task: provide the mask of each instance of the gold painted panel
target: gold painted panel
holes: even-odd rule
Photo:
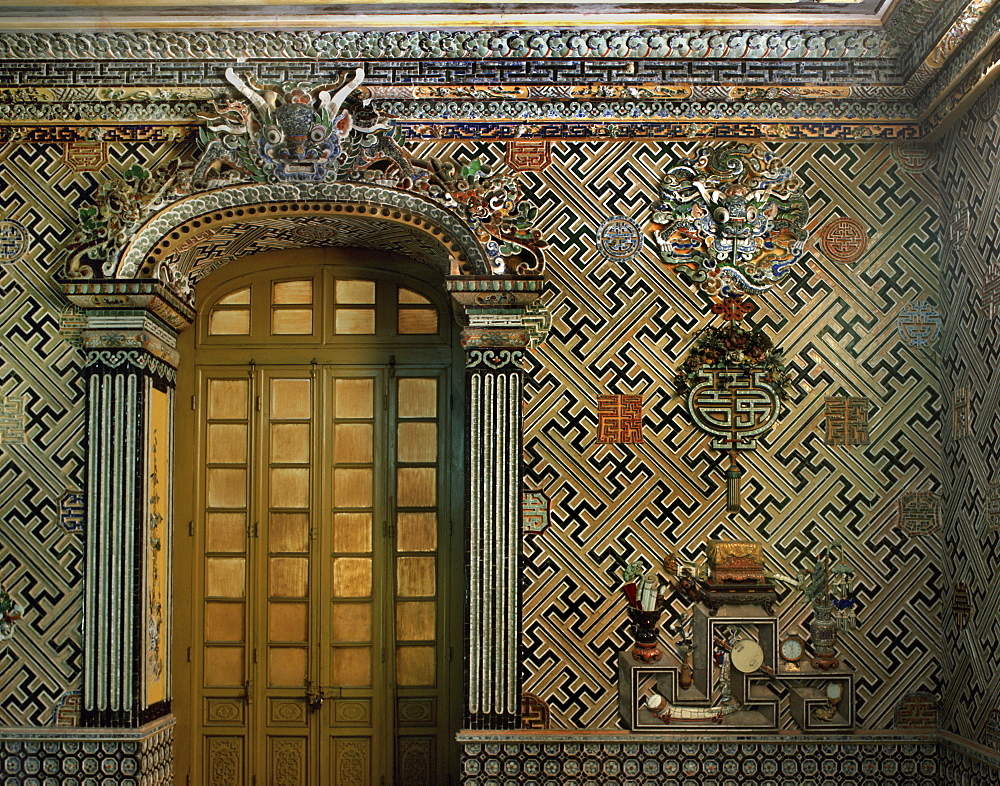
[[[271,319],[271,331],[273,335],[310,335],[313,331],[313,311],[309,309],[276,308],[272,310]]]
[[[436,309],[399,308],[397,318],[397,330],[400,335],[434,334],[438,333],[438,313]]]
[[[331,609],[332,621],[332,638],[334,642],[364,642],[372,640],[372,619],[371,604],[364,602],[340,602],[332,605]]]
[[[309,513],[277,512],[271,512],[269,518],[268,537],[269,541],[268,545],[270,552],[305,553],[309,548]]]
[[[245,557],[205,557],[205,593],[207,597],[230,598],[241,598],[245,596]]]
[[[334,684],[344,687],[369,687],[371,683],[371,647],[335,647],[332,651],[331,664]]]
[[[308,596],[309,578],[309,557],[273,557],[268,558],[268,591],[270,596],[276,598],[304,598]]]
[[[435,423],[423,422],[407,422],[398,423],[397,457],[400,462],[409,463],[434,463],[437,458],[437,427]]]
[[[241,602],[206,601],[205,605],[204,634],[205,640],[211,642],[245,642],[245,604]]]
[[[304,305],[313,303],[313,284],[312,279],[303,279],[278,282],[274,282],[272,290],[272,305]]]
[[[374,381],[370,378],[351,379],[347,378],[340,378],[335,380],[335,397],[334,416],[339,419],[371,419],[374,414]]]
[[[246,419],[248,411],[249,391],[249,381],[241,379],[210,379],[207,384],[208,398],[207,414],[209,419],[215,420],[222,419]]]
[[[270,461],[275,464],[308,463],[310,458],[310,425],[306,423],[270,423]]]
[[[276,378],[270,380],[270,418],[275,419],[307,419],[311,417],[311,383],[309,379],[291,378]]]
[[[246,423],[210,423],[207,428],[206,462],[213,464],[245,464],[247,459],[247,440],[248,432]]]
[[[400,418],[435,418],[437,414],[437,380],[433,378],[399,378],[398,383],[398,413]]]
[[[435,638],[436,605],[435,601],[402,601],[396,603],[396,636],[398,641],[432,640]]]
[[[296,687],[305,686],[308,672],[308,651],[305,647],[270,646],[268,650],[268,686],[273,687]]]
[[[358,508],[367,508],[373,505],[373,470],[369,468],[345,468],[337,467],[333,471],[334,482],[333,493],[335,507]]]
[[[436,587],[436,561],[434,557],[428,556],[399,556],[397,560],[397,594],[402,597],[434,596]]]
[[[246,529],[247,527],[245,514],[233,512],[206,513],[206,552],[243,552],[245,548]]]
[[[435,646],[396,646],[396,672],[398,685],[410,687],[421,686],[432,686],[435,682]]]
[[[437,493],[437,471],[435,467],[400,467],[397,471],[397,504],[401,507],[432,507],[436,505]]]
[[[333,562],[333,596],[340,598],[369,597],[372,593],[372,562],[371,558],[355,557],[334,557]]]
[[[372,514],[364,512],[340,512],[333,515],[334,527],[333,551],[343,553],[370,553],[372,549]]]
[[[309,603],[279,601],[270,601],[268,605],[268,639],[273,642],[307,642],[309,633]]]
[[[350,464],[371,463],[374,455],[374,429],[371,423],[337,423],[334,428],[334,462],[338,464]]]
[[[375,301],[375,281],[365,280],[337,279],[335,286],[335,303],[343,304],[373,305]]]
[[[211,467],[206,470],[206,498],[208,506],[214,508],[242,508],[246,506],[247,499],[246,492],[247,473],[245,469],[239,468],[229,468]]]
[[[310,503],[310,467],[272,467],[270,471],[270,506],[274,508],[308,508]]]
[[[375,309],[361,309],[337,308],[335,315],[335,321],[334,325],[335,333],[342,335],[373,335],[375,331]]]
[[[214,336],[237,335],[250,335],[250,309],[238,309],[226,308],[224,309],[215,309],[211,314],[209,321],[208,334]]]
[[[244,666],[244,647],[220,646],[205,646],[204,651],[204,685],[212,687],[237,687],[243,685],[245,679]]]
[[[397,517],[397,550],[401,552],[417,552],[434,551],[437,547],[437,514],[432,512],[398,512]]]

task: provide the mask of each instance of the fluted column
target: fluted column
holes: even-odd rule
[[[529,308],[541,289],[541,279],[465,278],[448,282],[466,324],[461,337],[466,357],[467,424],[467,635],[465,727],[476,729],[517,728],[519,717],[521,685],[521,566],[523,446],[523,362],[527,346],[541,334],[536,328],[546,320]]]
[[[113,727],[138,726],[169,712],[170,564],[172,427],[176,357],[173,331],[150,315],[129,313],[91,315],[84,333],[88,459],[85,528],[83,725]]]

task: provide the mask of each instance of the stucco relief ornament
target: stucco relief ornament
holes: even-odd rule
[[[674,381],[675,391],[682,400],[695,426],[713,438],[711,447],[724,452],[730,460],[725,472],[727,484],[726,510],[731,513],[741,510],[740,485],[744,472],[739,456],[742,451],[755,450],[758,437],[768,434],[776,421],[789,381],[781,350],[759,329],[749,331],[732,318],[722,327],[709,326],[699,333]]]
[[[534,225],[537,209],[526,201],[515,173],[493,173],[478,160],[459,162],[451,158],[414,158],[395,122],[370,108],[370,92],[361,85],[365,75],[361,68],[346,73],[330,84],[289,83],[263,86],[229,68],[224,76],[241,97],[213,102],[214,111],[201,115],[206,123],[199,136],[201,151],[196,160],[179,160],[151,172],[137,165],[98,187],[90,202],[79,209],[80,227],[71,241],[65,274],[68,279],[158,279],[187,299],[192,284],[167,264],[146,271],[126,251],[132,239],[145,233],[169,210],[180,213],[197,200],[210,209],[223,201],[221,196],[237,187],[259,189],[262,198],[287,199],[288,186],[296,186],[312,200],[324,200],[328,191],[336,200],[353,191],[360,201],[373,200],[375,192],[396,203],[409,200],[419,211],[425,207],[416,195],[445,207],[471,230],[481,245],[493,274],[540,275],[544,268],[543,241]],[[349,231],[344,230],[344,245],[350,245]]]
[[[764,294],[787,279],[790,266],[801,255],[807,235],[808,206],[801,193],[802,183],[778,157],[760,144],[733,143],[716,149],[701,149],[697,158],[685,160],[667,170],[659,185],[660,201],[653,207],[653,233],[663,261],[685,280],[714,300]]]

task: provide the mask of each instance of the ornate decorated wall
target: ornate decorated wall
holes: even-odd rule
[[[949,204],[942,256],[943,299],[949,316],[942,333],[943,397],[948,406],[943,426],[945,457],[943,482],[944,504],[944,658],[944,726],[950,731],[994,749],[1000,749],[1000,658],[997,651],[997,625],[1000,614],[995,566],[1000,550],[1000,476],[996,470],[1000,459],[1000,341],[997,334],[1000,317],[1000,254],[996,243],[1000,214],[996,196],[1000,175],[1000,118],[997,113],[1000,93],[994,88],[940,141],[938,156],[943,199]]]
[[[764,297],[751,323],[765,328],[786,351],[794,385],[776,428],[749,461],[742,514],[726,515],[718,453],[691,427],[672,391],[672,378],[696,332],[706,324],[704,303],[660,262],[647,232],[642,250],[631,260],[600,249],[599,227],[611,216],[627,216],[646,228],[662,172],[671,162],[694,155],[701,142],[558,142],[527,150],[492,144],[424,143],[415,154],[458,154],[504,168],[506,156],[521,170],[553,252],[548,295],[554,330],[530,359],[526,430],[527,487],[551,507],[549,527],[524,535],[527,576],[523,630],[525,689],[546,701],[555,727],[615,727],[613,659],[626,644],[625,617],[617,592],[619,560],[642,556],[656,564],[671,550],[699,559],[707,537],[760,538],[770,569],[794,574],[828,538],[844,537],[859,573],[860,628],[842,639],[841,654],[858,669],[859,725],[868,729],[892,728],[895,711],[912,692],[940,695],[939,628],[948,593],[937,562],[940,534],[934,506],[901,526],[900,507],[909,493],[938,494],[941,412],[937,364],[939,316],[936,188],[927,160],[893,144],[785,144],[772,147],[805,182],[812,236],[785,292]],[[55,725],[79,684],[80,522],[73,505],[85,482],[79,471],[82,412],[74,385],[81,357],[74,345],[75,316],[55,291],[51,276],[74,225],[74,202],[110,176],[137,163],[155,167],[183,148],[168,142],[41,144],[9,142],[0,152],[4,216],[26,230],[24,248],[0,268],[4,294],[3,445],[5,527],[10,531],[0,579],[27,611],[3,654],[17,678],[9,683],[0,710],[4,725]],[[598,443],[598,396],[631,393],[642,397],[642,441],[631,445]],[[869,439],[862,445],[829,444],[825,399],[845,396],[867,399]],[[789,593],[779,606],[782,627],[802,627],[811,612]]]

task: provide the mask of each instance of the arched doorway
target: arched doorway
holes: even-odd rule
[[[432,271],[397,255],[354,249],[304,248],[256,255],[208,276],[198,285],[196,324],[182,337],[176,432],[176,519],[191,525],[175,537],[175,695],[177,770],[204,784],[271,784],[446,783],[458,780],[454,732],[460,727],[462,674],[452,659],[462,650],[462,460],[464,359],[456,340],[457,327]]]

